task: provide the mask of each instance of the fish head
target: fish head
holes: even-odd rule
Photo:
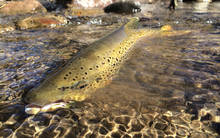
[[[62,100],[64,95],[64,94],[55,87],[54,87],[49,84],[43,84],[38,87],[34,88],[25,94],[24,94],[23,98],[24,102],[30,104],[30,103],[33,104],[41,106],[43,106],[47,104]]]
[[[26,93],[23,97],[23,99],[25,103],[29,103],[41,106],[52,103],[60,101],[82,101],[86,99],[89,96],[88,91],[88,82],[86,81],[80,81],[76,82],[71,85],[54,85],[50,83],[45,83],[41,85],[38,87],[34,88],[30,91]]]

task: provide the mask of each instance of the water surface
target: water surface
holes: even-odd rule
[[[95,25],[85,24],[76,26],[72,25],[57,29],[40,29],[24,31],[15,31],[0,36],[0,87],[1,91],[0,96],[1,100],[0,111],[0,136],[35,137],[63,137],[61,136],[81,137],[85,136],[90,137],[157,137],[217,137],[220,130],[220,71],[220,14],[219,7],[220,3],[215,2],[213,3],[180,3],[176,11],[169,11],[162,7],[151,11],[145,10],[138,16],[142,17],[142,27],[148,28],[158,29],[162,26],[168,24],[172,26],[175,32],[165,33],[159,33],[150,37],[145,37],[135,44],[134,49],[129,58],[122,67],[118,75],[113,79],[109,85],[104,88],[98,90],[88,99],[81,103],[75,103],[71,109],[61,109],[51,113],[42,113],[35,115],[28,115],[24,113],[24,105],[20,101],[20,97],[25,90],[38,84],[52,71],[59,66],[63,64],[80,50],[88,46],[92,42],[116,28],[120,24],[106,25]],[[185,33],[186,29],[191,32]]]

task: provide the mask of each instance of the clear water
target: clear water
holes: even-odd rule
[[[143,11],[139,16],[143,17],[142,26],[149,28],[159,28],[163,25],[169,24],[174,28],[175,32],[160,34],[149,37],[145,37],[135,44],[134,50],[130,57],[122,67],[120,71],[110,84],[104,88],[97,90],[92,97],[81,103],[75,103],[71,109],[61,109],[57,111],[49,113],[44,113],[28,116],[24,112],[24,106],[20,101],[20,96],[24,90],[36,85],[44,78],[46,74],[58,66],[64,63],[80,49],[88,46],[88,44],[96,40],[117,26],[96,26],[90,29],[87,25],[73,26],[69,26],[56,30],[44,30],[16,31],[0,37],[1,41],[0,54],[0,78],[1,97],[0,114],[0,135],[4,136],[31,137],[60,137],[64,136],[81,137],[85,136],[90,137],[118,137],[122,136],[145,137],[202,137],[218,137],[220,128],[220,29],[220,3],[216,2],[212,3],[180,3],[176,11],[168,11],[167,9],[155,6],[155,9],[148,9],[146,4]],[[184,33],[187,29],[191,33]]]

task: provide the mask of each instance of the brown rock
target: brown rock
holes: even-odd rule
[[[15,30],[15,27],[14,26],[6,25],[0,25],[0,34],[3,33],[13,31]]]
[[[71,8],[65,12],[65,15],[78,16],[94,16],[103,15],[104,13],[104,11],[103,10],[99,8],[100,9],[97,8],[89,9],[77,8],[79,9],[75,8]]]
[[[44,16],[33,16],[29,17],[17,22],[17,24],[18,28],[23,29],[39,28],[46,27],[52,28],[60,26],[66,24],[67,22],[66,18],[65,18],[61,16],[48,15]]]
[[[5,15],[9,15],[24,14],[29,13],[42,12],[46,12],[46,9],[36,0],[24,0],[22,1],[13,1],[7,2],[0,7],[0,13]]]

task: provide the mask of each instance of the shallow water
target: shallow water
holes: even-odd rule
[[[1,97],[0,114],[0,135],[4,136],[31,137],[80,137],[84,136],[91,137],[99,136],[118,137],[122,136],[127,137],[132,136],[137,138],[142,136],[157,137],[218,137],[220,129],[220,62],[220,21],[219,17],[220,13],[219,8],[220,3],[215,2],[207,5],[203,3],[200,9],[197,3],[180,3],[178,8],[174,13],[163,8],[156,10],[148,11],[145,4],[145,9],[139,16],[143,17],[141,22],[143,27],[148,28],[159,28],[163,25],[170,24],[176,31],[168,33],[159,33],[154,35],[149,38],[145,37],[135,44],[134,50],[117,75],[107,87],[98,90],[88,99],[81,103],[75,103],[71,109],[62,109],[49,113],[42,113],[35,115],[28,115],[24,113],[24,105],[20,102],[20,97],[23,91],[40,83],[43,78],[55,68],[64,63],[77,52],[113,29],[117,28],[118,24],[103,26],[91,26],[87,24],[76,26],[72,25],[54,30],[46,29],[39,30],[19,31],[12,32],[0,37],[1,41],[0,54],[0,78]],[[191,31],[186,34],[186,30]],[[151,17],[148,16],[150,11]],[[77,32],[77,36],[73,34]]]

